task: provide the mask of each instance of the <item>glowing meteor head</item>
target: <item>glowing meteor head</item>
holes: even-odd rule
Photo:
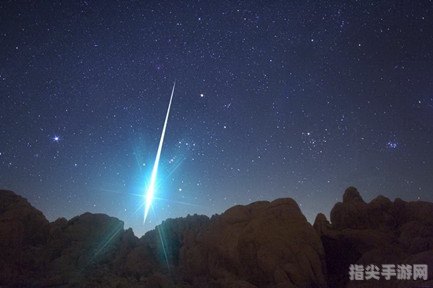
[[[148,189],[146,194],[145,203],[144,217],[143,221],[144,223],[148,215],[153,199],[155,187],[154,184],[151,183],[151,184]]]

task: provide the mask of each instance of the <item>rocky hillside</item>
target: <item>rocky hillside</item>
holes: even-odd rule
[[[322,213],[318,215],[313,226],[309,224],[294,200],[288,198],[267,202],[256,202],[246,206],[235,206],[221,214],[210,218],[196,215],[183,218],[167,220],[140,238],[135,237],[131,229],[124,230],[123,222],[107,215],[86,213],[70,220],[60,219],[50,224],[41,212],[34,208],[23,198],[10,191],[0,190],[0,287],[117,287],[230,288],[254,288],[391,287],[433,287],[433,280],[396,280],[395,276],[390,279],[349,281],[349,268],[351,264],[365,265],[402,264],[429,264],[428,279],[433,279],[433,204],[425,202],[407,202],[397,199],[393,202],[381,195],[369,203],[365,203],[357,190],[351,186],[345,191],[342,202],[337,203],[331,212],[330,222]]]

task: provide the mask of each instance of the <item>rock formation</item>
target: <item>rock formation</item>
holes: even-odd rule
[[[163,251],[162,243],[165,243],[166,255],[155,255],[160,267],[164,267],[166,261],[171,264],[176,276],[176,281],[192,287],[326,287],[325,272],[324,251],[317,233],[302,214],[296,202],[291,199],[281,199],[271,202],[258,202],[245,206],[236,206],[229,209],[221,215],[215,216],[210,219],[204,216],[191,216],[184,218],[167,220],[155,229],[147,234],[141,239],[151,247],[151,251]]]
[[[419,285],[433,285],[433,281],[395,281],[389,280],[349,281],[348,273],[350,264],[426,264],[430,265],[429,279],[433,279],[433,204],[425,202],[406,202],[398,198],[393,202],[381,195],[367,204],[355,188],[351,187],[345,191],[342,202],[337,203],[330,213],[330,222],[324,214],[317,215],[314,225],[309,224],[294,200],[281,198],[271,202],[256,202],[249,205],[232,207],[220,215],[209,217],[196,215],[167,220],[140,238],[135,237],[131,229],[124,230],[123,222],[107,215],[86,213],[68,220],[61,218],[51,223],[47,221],[41,212],[34,208],[23,198],[10,191],[0,190],[0,287],[122,287],[225,288],[234,287],[255,288],[412,287]]]
[[[42,213],[34,208],[23,198],[9,191],[0,191],[0,287],[5,284],[12,283],[17,287],[23,286],[36,280],[44,271],[44,262],[40,259],[43,257],[45,245],[49,234],[50,225]]]
[[[356,188],[350,186],[343,195],[343,201],[336,204],[330,214],[330,223],[323,214],[319,214],[316,218],[314,226],[320,236],[325,249],[328,283],[330,287],[391,287],[433,287],[433,203],[419,201],[413,202],[406,202],[397,198],[394,202],[380,195],[369,203],[364,202]],[[386,280],[350,281],[348,275],[350,264],[368,265],[373,264],[379,267],[383,264],[429,264],[431,268],[429,272],[429,281],[398,280],[394,279]],[[430,286],[415,286],[417,285],[432,285]]]

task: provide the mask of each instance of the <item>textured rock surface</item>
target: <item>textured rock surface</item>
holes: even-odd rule
[[[324,251],[319,238],[312,227],[306,220],[299,209],[298,205],[291,199],[281,199],[271,202],[258,202],[245,206],[234,206],[220,216],[213,217],[209,224],[199,237],[191,238],[185,241],[180,254],[179,265],[187,279],[196,279],[204,275],[213,279],[217,279],[222,286],[226,287],[224,283],[242,280],[245,287],[325,287]]]
[[[221,215],[210,218],[196,215],[178,219],[168,219],[140,239],[134,236],[131,230],[124,230],[122,222],[106,215],[85,213],[70,220],[59,219],[50,224],[39,211],[29,205],[27,201],[11,192],[2,192],[0,196],[2,205],[1,216],[2,253],[8,253],[2,263],[2,273],[1,284],[10,287],[22,287],[26,286],[41,287],[251,287],[326,287],[324,251],[318,235],[302,214],[297,204],[292,199],[281,199],[270,202],[259,202],[244,206],[233,207]],[[13,265],[18,249],[12,250],[19,239],[19,249],[26,251],[36,250],[38,254],[27,253],[25,258],[38,261],[24,270],[18,265]],[[16,223],[20,223],[19,229],[15,231]]]
[[[330,287],[422,287],[417,285],[427,285],[429,282],[399,281],[387,280],[381,281],[349,281],[348,274],[350,264],[360,264],[365,265],[374,264],[380,267],[384,264],[411,264],[420,263],[433,265],[433,204],[421,201],[407,202],[397,198],[394,202],[380,195],[369,203],[364,202],[358,191],[353,187],[348,187],[343,196],[343,201],[336,204],[330,214],[330,223],[323,214],[319,214],[316,218],[314,226],[321,238],[325,250],[328,275],[328,282]],[[430,280],[433,278],[430,270]]]
[[[50,279],[56,278],[58,284],[67,283],[82,283],[88,276],[87,272],[92,269],[95,264],[108,266],[107,262],[111,262],[114,258],[115,253],[119,250],[121,237],[123,233],[123,222],[103,214],[95,214],[85,213],[66,222],[62,219],[55,222],[55,226],[51,231],[49,239],[46,246],[49,276],[54,276]]]
[[[432,280],[418,283],[411,281],[348,281],[349,264],[426,264],[430,266],[429,279],[433,279],[433,204],[425,202],[406,202],[398,198],[393,202],[381,195],[367,204],[355,188],[351,187],[345,191],[342,202],[335,205],[330,214],[330,222],[324,214],[317,215],[314,225],[310,225],[302,214],[296,202],[291,199],[280,199],[270,202],[256,202],[249,205],[232,207],[222,214],[210,217],[195,215],[177,219],[168,219],[139,239],[133,233],[131,229],[124,230],[122,221],[106,215],[86,213],[68,220],[61,218],[51,223],[23,198],[9,191],[0,190],[0,287],[120,287],[227,288],[231,287],[258,288],[384,287],[426,287],[418,285],[433,285]]]

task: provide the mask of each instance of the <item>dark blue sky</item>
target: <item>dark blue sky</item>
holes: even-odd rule
[[[380,193],[392,198],[433,200],[433,18],[433,3],[428,1],[47,1],[0,3],[0,187],[10,189],[24,196],[51,220],[61,216],[69,218],[87,211],[105,213],[120,218],[139,235],[166,218],[196,213],[210,215],[221,212],[233,205],[285,197],[293,197],[311,222],[319,211],[327,214],[347,186],[355,185],[368,201]],[[175,79],[177,84],[161,160],[157,196],[148,224],[143,225],[143,196],[153,163],[172,86]]]

